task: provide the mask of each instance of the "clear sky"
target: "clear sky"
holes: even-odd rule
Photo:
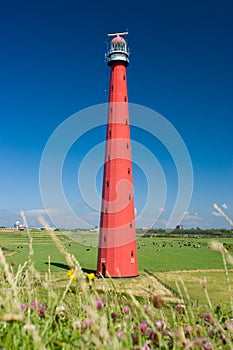
[[[25,210],[30,225],[36,225],[36,215],[45,212],[40,194],[39,173],[41,157],[49,137],[62,122],[75,113],[85,108],[107,102],[109,70],[104,59],[108,32],[129,31],[128,41],[131,53],[129,66],[127,70],[129,101],[152,109],[167,119],[180,134],[189,152],[193,166],[194,182],[192,198],[183,221],[185,227],[229,227],[228,223],[218,215],[212,204],[217,203],[232,219],[233,215],[233,164],[232,160],[233,140],[232,136],[233,94],[233,2],[229,0],[200,0],[128,1],[120,2],[98,1],[54,0],[46,1],[11,0],[0,3],[1,62],[0,67],[0,113],[1,117],[0,138],[1,175],[0,188],[0,226],[12,226],[19,218],[19,210]],[[89,224],[98,225],[98,212],[86,207],[77,188],[77,174],[80,163],[87,152],[104,140],[105,135],[104,128],[100,127],[81,139],[79,146],[72,146],[63,167],[63,183],[68,202],[77,211],[92,218]],[[143,130],[132,128],[131,133],[132,139],[150,149],[158,160],[167,180],[167,197],[155,226],[162,227],[170,215],[177,193],[177,176],[172,158],[164,147]],[[146,176],[140,168],[134,164],[135,204],[137,211],[141,211],[146,200],[145,193],[147,189]],[[101,192],[101,168],[96,176],[96,188]],[[64,222],[64,226],[72,226],[71,222]],[[157,125],[150,125],[153,130]],[[141,221],[142,226],[148,223]]]

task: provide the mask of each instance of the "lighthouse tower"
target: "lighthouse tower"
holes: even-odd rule
[[[99,240],[97,270],[98,275],[117,277],[132,277],[138,275],[136,243],[134,196],[132,174],[132,166],[128,104],[128,99],[126,73],[126,68],[129,63],[129,53],[126,41],[121,35],[128,34],[126,33],[108,34],[115,37],[110,42],[110,48],[106,55],[108,64],[110,68],[110,80],[108,114],[108,120],[106,138],[105,160],[103,182]]]

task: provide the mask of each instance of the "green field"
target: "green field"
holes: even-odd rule
[[[84,271],[96,269],[98,233],[78,232],[59,232],[33,231],[31,232],[0,232],[0,239],[0,286],[0,349],[56,350],[89,349],[136,349],[145,350],[159,349],[232,349],[233,335],[233,303],[232,299],[233,281],[233,272],[232,265],[224,266],[226,254],[210,250],[210,240],[205,238],[177,238],[139,237],[137,241],[139,268],[139,276],[134,278],[92,278]],[[218,238],[232,255],[233,238]],[[80,262],[82,271],[72,255]],[[73,272],[67,273],[72,266]]]
[[[139,238],[137,241],[139,270],[162,271],[193,270],[223,269],[223,264],[221,255],[217,252],[212,251],[209,247],[210,239],[202,238]],[[59,232],[56,234],[68,251],[75,256],[84,269],[95,269],[97,258],[97,245],[98,235],[96,234],[81,231],[78,233],[70,233],[66,234]],[[61,271],[63,267],[58,264],[65,264],[64,258],[57,248],[55,244],[48,233],[42,231],[31,233],[33,240],[33,249],[34,253],[33,258],[35,266],[39,271],[43,272],[47,271],[48,256],[50,256],[51,266],[51,271]],[[14,260],[17,265],[22,264],[28,256],[29,239],[26,232],[13,232],[7,233],[0,233],[0,245],[10,250],[11,252],[8,257],[8,261]],[[218,241],[233,246],[233,238],[218,239]]]
[[[203,278],[207,278],[209,294],[215,302],[222,301],[226,301],[229,292],[224,269],[222,257],[220,253],[213,251],[209,248],[210,239],[202,238],[141,238],[137,238],[139,273],[139,277],[135,279],[135,283],[131,280],[116,282],[121,290],[134,289],[136,288],[140,294],[139,286],[143,284],[145,290],[151,287],[152,282],[146,276],[145,269],[151,272],[162,281],[175,290],[177,290],[177,282],[179,282],[179,277],[183,279],[187,288],[191,298],[196,301],[205,302],[205,296],[199,281]],[[36,269],[42,273],[48,272],[48,262],[50,258],[50,270],[58,276],[64,277],[69,267],[66,262],[64,257],[55,244],[49,234],[45,231],[30,232],[33,239],[33,254],[32,259]],[[69,232],[56,232],[56,235],[63,244],[67,251],[75,256],[84,270],[95,270],[97,258],[97,248],[98,234],[80,231],[75,233]],[[2,232],[0,235],[0,245],[6,249],[6,254],[8,263],[13,263],[15,269],[26,261],[29,255],[29,238],[27,232]],[[218,241],[223,243],[229,247],[233,246],[233,238],[218,238]],[[233,277],[232,266],[228,266],[229,277],[233,288]]]

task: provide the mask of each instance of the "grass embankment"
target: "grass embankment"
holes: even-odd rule
[[[137,350],[164,349],[208,349],[233,349],[233,309],[232,305],[214,305],[208,293],[210,281],[217,277],[212,269],[206,282],[203,278],[201,289],[205,299],[205,305],[196,305],[191,302],[185,285],[180,282],[180,292],[185,298],[166,302],[156,277],[142,273],[139,277],[132,279],[93,279],[92,275],[83,273],[77,261],[70,253],[74,253],[84,268],[95,268],[97,249],[89,245],[83,246],[60,233],[52,240],[46,232],[33,234],[34,240],[33,246],[25,233],[14,234],[10,237],[5,234],[1,236],[1,245],[7,248],[6,253],[9,264],[5,261],[5,256],[0,249],[0,349],[52,350],[91,349],[132,349]],[[180,272],[158,272],[159,263],[170,253],[170,262],[177,258],[171,268],[182,269],[186,258],[189,267],[193,269],[205,260],[203,255],[210,257],[213,265],[222,268],[221,255],[211,251],[205,244],[198,248],[184,245],[180,248],[181,242],[170,241],[168,245],[161,240],[138,240],[139,251],[139,266],[141,270],[145,268],[149,270],[156,266],[155,275],[174,285],[179,280]],[[197,279],[203,272],[193,271],[189,273],[184,271],[185,277],[192,275],[192,282],[200,285]],[[147,254],[155,255],[155,259],[147,260]],[[69,267],[74,268],[67,277],[67,271]],[[135,297],[140,291],[144,291],[143,295]],[[204,269],[208,266],[207,260]],[[184,255],[180,254],[181,249]],[[197,261],[198,256],[201,260]]]

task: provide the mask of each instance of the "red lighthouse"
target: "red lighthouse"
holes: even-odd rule
[[[129,54],[127,43],[121,35],[128,33],[109,34],[109,36],[114,36],[110,44],[110,50],[106,53],[107,61],[111,71],[110,75],[110,79],[107,132],[106,137],[105,159],[103,183],[99,241],[97,270],[97,274],[105,276],[118,277],[132,277],[138,275],[136,243],[135,217],[134,208],[134,196],[132,176],[132,162],[131,153],[130,134],[126,69],[129,63]]]

